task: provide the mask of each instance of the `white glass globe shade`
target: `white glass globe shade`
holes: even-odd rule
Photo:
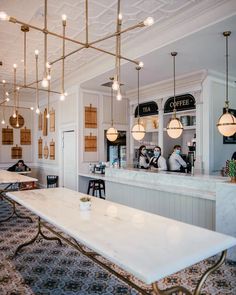
[[[36,114],[39,114],[40,113],[40,109],[38,108],[36,108]]]
[[[46,88],[47,86],[48,88],[48,80],[45,78],[44,77],[41,83],[42,87]]]
[[[224,113],[219,119],[217,126],[220,133],[224,136],[231,136],[235,134],[236,130],[236,119],[233,115],[229,113]]]
[[[133,127],[131,132],[134,139],[137,140],[142,140],[144,138],[145,134],[145,127],[144,129],[143,125],[139,124],[135,124]]]
[[[110,141],[115,141],[117,139],[118,135],[118,133],[117,129],[113,128],[115,127],[111,127],[107,130],[106,135],[107,139]]]
[[[183,131],[183,127],[182,124],[178,118],[174,118],[172,119],[171,119],[167,126],[167,134],[172,138],[176,138],[180,137]]]

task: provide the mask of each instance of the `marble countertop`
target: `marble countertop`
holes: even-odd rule
[[[182,173],[163,171],[158,172],[149,170],[141,169],[135,169],[131,168],[127,169],[109,168],[105,168],[105,175],[96,175],[88,173],[79,173],[79,177],[80,176],[91,178],[101,178],[106,181],[128,185],[151,189],[161,191],[173,193],[181,195],[190,196],[215,201],[216,191],[216,184],[220,183],[226,185],[228,178],[218,176],[206,175],[193,175]]]
[[[38,181],[38,179],[22,175],[16,172],[12,172],[4,170],[0,170],[0,184],[20,183],[27,182],[34,182]]]
[[[146,212],[97,198],[91,196],[92,207],[91,211],[79,211],[79,198],[85,195],[65,188],[55,188],[53,189],[45,189],[20,192],[10,192],[6,195],[56,227],[90,248],[105,257],[125,270],[131,273],[144,282],[149,284],[183,269],[224,250],[236,245],[236,239],[232,237],[187,224]]]

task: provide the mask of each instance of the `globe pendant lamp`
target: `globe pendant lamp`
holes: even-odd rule
[[[138,96],[138,119],[137,124],[134,125],[131,131],[131,133],[134,139],[138,141],[143,139],[145,135],[145,130],[144,126],[140,123],[139,104],[139,72],[141,68],[142,67],[138,66],[136,68],[138,75],[138,94],[137,92]]]
[[[218,130],[223,136],[231,136],[235,134],[236,130],[236,118],[230,113],[229,112],[229,108],[228,89],[228,37],[229,37],[231,33],[230,31],[226,31],[222,33],[224,34],[223,35],[226,39],[226,92],[225,109],[225,113],[221,115],[221,116],[219,119],[217,124]]]
[[[175,58],[177,54],[177,52],[171,52],[171,54],[173,58],[173,68],[174,86],[174,104],[173,115],[169,122],[167,126],[167,133],[169,136],[170,137],[175,139],[181,136],[182,132],[183,132],[183,128],[182,124],[178,118],[176,116],[176,103],[175,90],[176,86],[175,79]]]
[[[117,139],[118,135],[118,133],[117,129],[113,127],[113,89],[111,86],[111,127],[107,130],[106,134],[106,138],[110,141],[113,142]]]

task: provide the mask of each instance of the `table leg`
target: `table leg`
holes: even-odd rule
[[[16,256],[21,249],[35,242],[40,235],[45,239],[48,240],[54,240],[58,241],[59,245],[62,245],[62,243],[60,239],[56,237],[49,237],[45,235],[42,231],[41,226],[41,220],[39,216],[38,221],[38,230],[35,236],[29,241],[18,246],[13,256],[14,257]]]
[[[156,282],[152,284],[152,288],[153,290],[152,294],[155,295],[168,295],[175,294],[179,295],[183,294],[188,295],[201,295],[201,290],[203,286],[203,285],[210,274],[216,270],[222,265],[226,258],[227,250],[226,250],[224,251],[223,251],[220,258],[216,263],[216,264],[207,270],[206,271],[202,276],[199,281],[196,288],[192,294],[189,290],[188,290],[185,288],[180,286],[176,286],[162,290],[159,289],[157,284]]]
[[[21,219],[25,219],[30,220],[28,221],[32,223],[33,221],[31,217],[27,216],[23,216],[18,214],[20,213],[17,213],[16,208],[16,203],[13,201],[11,201],[5,197],[4,198],[5,200],[9,202],[12,206],[12,212],[10,216],[5,219],[1,220],[0,219],[0,223],[5,222],[9,220],[13,217],[14,217],[14,215],[19,218]]]

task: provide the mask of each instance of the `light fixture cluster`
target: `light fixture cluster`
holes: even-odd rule
[[[49,107],[50,93],[58,93],[61,101],[64,101],[67,95],[65,88],[65,59],[70,56],[84,49],[90,48],[114,57],[116,58],[115,67],[116,71],[112,87],[116,94],[117,100],[122,100],[120,73],[120,67],[121,59],[131,62],[142,67],[144,63],[121,56],[121,35],[126,32],[139,28],[150,26],[154,23],[153,17],[148,17],[143,21],[122,30],[121,31],[122,21],[122,14],[120,10],[120,0],[117,0],[117,27],[115,33],[110,34],[100,39],[92,41],[89,40],[88,6],[88,0],[85,0],[85,23],[86,37],[84,42],[67,37],[66,34],[67,17],[64,13],[62,16],[62,35],[49,30],[47,24],[48,17],[47,14],[47,0],[44,0],[44,24],[43,28],[23,22],[14,17],[10,16],[4,11],[0,11],[0,20],[4,21],[8,21],[11,23],[21,25],[21,31],[24,32],[24,84],[19,86],[20,88],[33,89],[36,91],[36,103],[35,110],[38,115],[40,113],[39,102],[39,91],[47,91],[48,95],[48,109]],[[26,61],[27,57],[26,50],[26,34],[31,29],[44,33],[44,61],[43,68],[44,70],[42,79],[39,81],[38,65],[39,55],[39,51],[35,49],[36,79],[33,83],[27,84],[26,77]],[[55,60],[51,61],[48,60],[47,50],[48,40],[48,36],[53,36],[62,40],[62,53],[60,57]],[[61,91],[55,91],[51,90],[50,86],[52,66],[61,60]],[[101,46],[97,47],[96,44],[114,37],[116,37],[116,51],[115,53],[102,49]],[[79,45],[79,48],[65,54],[66,41]],[[15,98],[16,92],[14,88],[13,93],[14,98]],[[48,111],[47,117],[49,117],[49,110]],[[42,88],[39,88],[39,82],[40,84]],[[15,100],[14,101],[14,110],[15,108]]]

